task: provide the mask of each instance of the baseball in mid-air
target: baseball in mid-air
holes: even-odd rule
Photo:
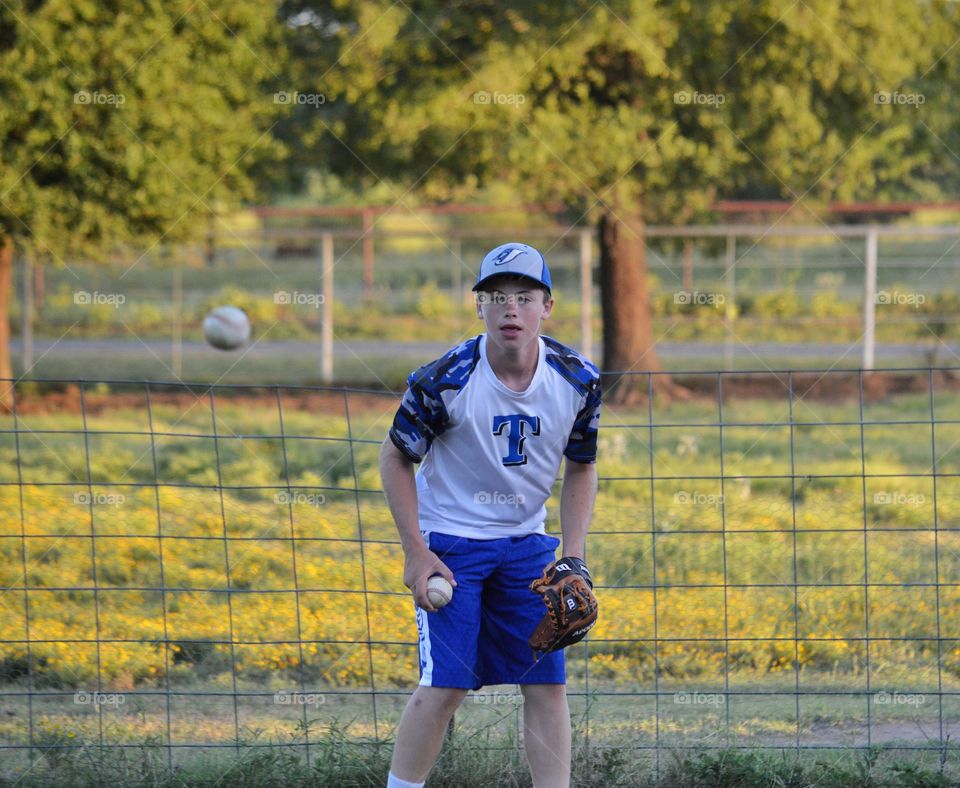
[[[242,346],[249,340],[251,333],[251,325],[248,317],[244,311],[236,307],[230,306],[220,306],[211,311],[204,320],[203,325],[205,338],[210,345],[221,350],[234,350]]]
[[[431,604],[438,609],[444,607],[451,601],[453,593],[453,589],[450,583],[443,577],[439,575],[435,575],[428,578],[427,589],[427,596]]]

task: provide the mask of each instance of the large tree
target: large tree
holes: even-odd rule
[[[498,4],[477,0],[448,3],[413,0],[293,0],[284,6],[304,82],[326,95],[326,104],[311,116],[319,136],[303,149],[303,160],[367,182],[406,177],[419,195],[441,199],[462,197],[478,186],[507,180],[525,200],[564,204],[598,226],[604,323],[604,369],[609,372],[659,370],[646,278],[645,222],[680,223],[702,218],[717,197],[874,198],[893,186],[928,185],[932,140],[917,136],[918,122],[931,107],[877,100],[877,93],[908,95],[960,34],[951,4],[945,1],[887,0],[698,0],[537,1]],[[613,375],[614,399],[630,400],[638,389]]]
[[[278,149],[269,132],[279,108],[266,84],[279,79],[281,38],[275,4],[248,0],[150,0],[146,2],[54,0],[4,0],[0,5],[0,379],[11,378],[8,308],[15,250],[64,266],[80,259],[102,259],[126,246],[140,253],[156,244],[182,240],[202,231],[214,204],[231,204],[253,194],[250,170]],[[10,405],[10,385],[0,385],[0,403]]]

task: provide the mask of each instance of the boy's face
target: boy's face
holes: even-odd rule
[[[487,289],[477,292],[477,314],[484,322],[488,339],[504,349],[516,350],[538,339],[542,320],[550,316],[554,301],[552,297],[533,283],[522,280],[495,279]]]

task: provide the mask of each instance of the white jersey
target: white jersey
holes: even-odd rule
[[[421,530],[458,536],[488,539],[544,532],[546,505],[563,457],[582,463],[595,462],[600,410],[599,370],[580,354],[548,337],[540,337],[537,367],[530,384],[523,393],[511,390],[496,377],[487,359],[485,334],[456,346],[439,359],[416,370],[408,379],[408,387],[389,434],[393,442],[410,460],[421,463],[416,477]]]

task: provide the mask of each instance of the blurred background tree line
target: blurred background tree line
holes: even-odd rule
[[[644,225],[710,221],[717,199],[785,199],[806,205],[812,222],[828,200],[937,200],[957,198],[960,133],[951,88],[958,80],[959,10],[947,0],[855,0],[652,2],[393,3],[379,0],[261,3],[248,0],[159,3],[9,0],[0,7],[0,378],[12,377],[8,347],[13,256],[28,255],[40,264],[68,266],[72,258],[108,260],[126,250],[203,237],[212,214],[237,205],[311,191],[326,203],[415,205],[501,201],[558,205],[569,222],[593,225],[599,240],[604,370],[658,370],[645,257]],[[641,394],[615,376],[605,382],[613,400],[631,401]],[[676,393],[665,376],[662,394]]]

